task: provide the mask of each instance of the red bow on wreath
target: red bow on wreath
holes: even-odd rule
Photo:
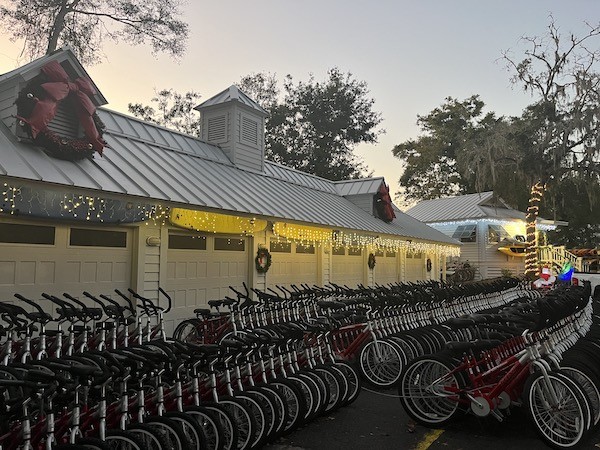
[[[46,131],[50,122],[54,118],[59,103],[72,93],[76,99],[76,111],[78,118],[93,149],[102,155],[105,143],[101,138],[93,119],[96,109],[89,96],[95,95],[95,90],[87,79],[81,77],[72,82],[63,68],[58,62],[52,61],[44,66],[41,70],[49,81],[41,85],[48,96],[38,100],[29,118],[18,118],[29,124],[33,139],[40,133]]]

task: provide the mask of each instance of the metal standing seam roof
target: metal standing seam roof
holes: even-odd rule
[[[422,222],[430,223],[434,222],[453,221],[467,219],[474,219],[488,217],[488,211],[484,211],[480,206],[490,201],[493,197],[493,191],[479,193],[470,194],[453,197],[435,199],[422,201],[406,211],[406,213]]]
[[[103,156],[74,162],[52,158],[35,146],[19,141],[5,124],[0,121],[0,174],[7,177],[121,195],[134,196],[191,208],[222,210],[243,215],[258,215],[276,219],[322,225],[330,227],[425,240],[460,246],[458,242],[398,211],[396,220],[387,224],[359,208],[343,196],[370,192],[379,187],[382,177],[337,183],[266,161],[264,173],[251,172],[235,167],[220,148],[192,137],[100,107],[97,114],[106,125],[104,137],[108,145]],[[264,110],[238,89],[233,86],[203,103],[200,107],[236,100],[256,109]],[[56,56],[52,55],[36,61],[36,68]],[[0,82],[20,72],[22,68],[0,77]]]
[[[384,182],[384,177],[375,177],[373,178],[338,181],[334,182],[338,195],[345,196],[353,195],[370,194],[374,195],[378,190],[382,182]]]

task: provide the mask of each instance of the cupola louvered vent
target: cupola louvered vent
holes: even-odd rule
[[[207,137],[208,142],[216,143],[225,142],[227,141],[227,119],[225,115],[221,115],[217,116],[208,118],[207,125],[208,130]]]
[[[258,145],[258,122],[242,115],[241,130],[241,138],[242,142],[249,144],[255,147]]]

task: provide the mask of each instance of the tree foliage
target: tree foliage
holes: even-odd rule
[[[194,109],[198,104],[201,97],[199,93],[192,91],[182,94],[178,93],[171,89],[165,89],[157,91],[151,101],[156,106],[145,105],[138,103],[128,103],[128,112],[145,121],[154,123],[194,136],[200,136],[200,118],[198,114]]]
[[[351,73],[344,73],[335,67],[328,71],[325,81],[317,81],[312,75],[307,82],[297,82],[289,75],[285,78],[282,98],[274,75],[261,73],[242,78],[240,88],[254,97],[269,113],[266,125],[266,153],[268,158],[296,169],[330,179],[337,180],[361,177],[366,169],[354,154],[355,147],[361,143],[376,143],[378,136],[384,131],[378,128],[382,120],[380,113],[374,110],[374,100],[369,97],[369,92],[366,82],[355,79]]]
[[[600,79],[597,68],[600,53],[591,46],[598,46],[599,27],[588,26],[587,33],[580,38],[572,34],[562,35],[551,17],[546,35],[539,37],[523,37],[525,47],[519,59],[507,51],[502,54],[514,83],[532,95],[533,102],[527,106],[519,117],[496,117],[494,113],[482,114],[483,103],[476,95],[462,102],[448,98],[444,104],[418,120],[422,133],[421,137],[397,145],[392,153],[406,161],[407,168],[400,181],[410,199],[417,200],[488,190],[493,190],[514,207],[523,210],[527,207],[530,187],[540,180],[547,187],[540,213],[549,218],[569,220],[571,225],[556,233],[555,237],[567,245],[600,243],[597,227],[600,192]]]
[[[400,185],[407,200],[423,200],[465,193],[473,189],[473,184],[468,177],[461,175],[457,162],[458,156],[477,134],[482,122],[493,120],[493,116],[483,114],[484,102],[475,95],[461,101],[450,97],[446,98],[444,103],[426,115],[417,117],[417,123],[423,133],[416,139],[411,139],[396,145],[392,151],[395,156],[405,161],[406,168],[400,180]]]
[[[3,0],[0,10],[1,26],[13,41],[23,41],[23,52],[31,59],[50,53],[64,45],[70,45],[81,62],[85,64],[97,63],[102,57],[101,48],[104,40],[123,41],[132,45],[150,43],[154,53],[164,52],[175,57],[181,56],[184,52],[188,33],[188,25],[179,19],[181,0]]]

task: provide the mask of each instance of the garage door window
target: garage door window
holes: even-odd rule
[[[307,245],[297,244],[296,247],[296,253],[309,254],[313,254],[315,253],[315,249],[314,245]]]
[[[169,236],[169,249],[178,249],[201,250],[206,250],[206,236],[183,235],[171,234]]]
[[[348,251],[348,255],[355,256],[360,256],[362,253],[362,249],[360,248],[349,248]]]
[[[384,251],[382,250],[376,250],[374,254],[377,257],[383,257],[384,255]]]
[[[70,233],[70,240],[69,242],[71,246],[107,247],[114,248],[127,248],[127,232],[90,229],[71,228]]]
[[[214,250],[231,251],[245,251],[245,241],[240,239],[218,238],[214,238]]]
[[[291,243],[287,242],[271,241],[270,244],[270,250],[271,252],[282,253],[291,253]]]
[[[340,256],[345,255],[345,248],[343,247],[334,247],[332,250],[332,254]]]
[[[0,223],[0,243],[23,244],[54,245],[55,241],[55,227],[47,226],[28,225],[4,223]]]
[[[396,252],[388,251],[386,253],[386,257],[396,257]]]

